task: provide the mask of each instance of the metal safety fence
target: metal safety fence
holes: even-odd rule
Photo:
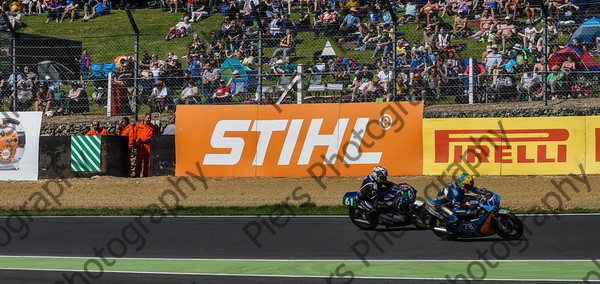
[[[76,8],[74,14],[42,12],[31,16],[27,7],[23,11],[5,7],[0,58],[1,100],[3,109],[44,111],[49,115],[66,115],[74,113],[118,115],[145,112],[172,112],[179,104],[269,104],[333,102],[340,103],[403,100],[421,100],[428,104],[455,104],[563,99],[598,96],[599,67],[597,61],[600,34],[594,34],[600,24],[594,17],[598,8],[588,5],[577,5],[579,1],[553,1],[547,5],[538,1],[505,1],[500,4],[453,0],[403,1],[292,1],[268,6],[262,1],[250,0],[225,3],[202,1],[189,5],[170,6],[166,4],[132,10],[116,10],[101,16],[96,14],[96,6],[85,4],[86,9]]]

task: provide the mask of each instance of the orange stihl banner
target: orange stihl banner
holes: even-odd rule
[[[177,107],[176,136],[176,176],[187,176],[197,172],[197,167],[201,165],[204,176],[261,176],[290,177],[355,176],[368,174],[375,165],[385,165],[392,175],[422,175],[422,122],[423,104],[419,102],[394,102],[390,103],[325,104],[289,105],[253,105],[237,106],[215,105],[181,105]]]
[[[590,164],[590,160],[597,158],[598,138],[595,126],[600,127],[600,120],[595,117],[538,117],[536,118],[493,118],[425,119],[423,128],[424,174],[439,175],[464,171],[479,175],[535,175],[580,173],[582,168],[596,167],[595,173],[600,172],[600,161]]]

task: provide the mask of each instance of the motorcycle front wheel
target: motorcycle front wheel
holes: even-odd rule
[[[358,227],[362,229],[370,230],[376,228],[378,224],[378,219],[376,218],[371,218],[373,220],[369,220],[370,218],[368,218],[366,212],[356,209],[358,208],[350,207],[349,210],[349,216],[352,222]]]
[[[522,236],[523,232],[523,227],[522,223],[519,218],[512,213],[506,214],[498,214],[493,218],[492,226],[498,235],[504,239],[509,240],[514,240],[518,239]]]
[[[412,224],[416,227],[420,229],[427,229],[431,228],[431,224],[430,224],[432,217],[430,213],[422,206],[415,208],[414,213],[413,210],[409,211],[408,215]]]

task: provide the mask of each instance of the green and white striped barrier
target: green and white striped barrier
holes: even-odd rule
[[[71,137],[71,170],[77,172],[89,172],[100,171],[101,167],[101,135],[79,135]]]

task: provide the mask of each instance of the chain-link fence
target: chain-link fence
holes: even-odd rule
[[[537,1],[325,1],[292,1],[272,2],[250,1],[232,1],[227,5],[218,1],[199,1],[190,5],[156,2],[154,7],[132,10],[116,10],[101,16],[101,6],[81,3],[75,12],[44,12],[30,16],[28,7],[21,11],[6,6],[4,22],[14,24],[16,32],[4,25],[0,71],[3,109],[38,110],[57,115],[75,113],[116,115],[147,112],[172,112],[178,104],[267,104],[337,102],[367,102],[401,100],[423,100],[428,104],[547,100],[597,96],[599,67],[597,63],[600,23],[593,19],[597,9],[580,1],[550,1],[544,5]]]

